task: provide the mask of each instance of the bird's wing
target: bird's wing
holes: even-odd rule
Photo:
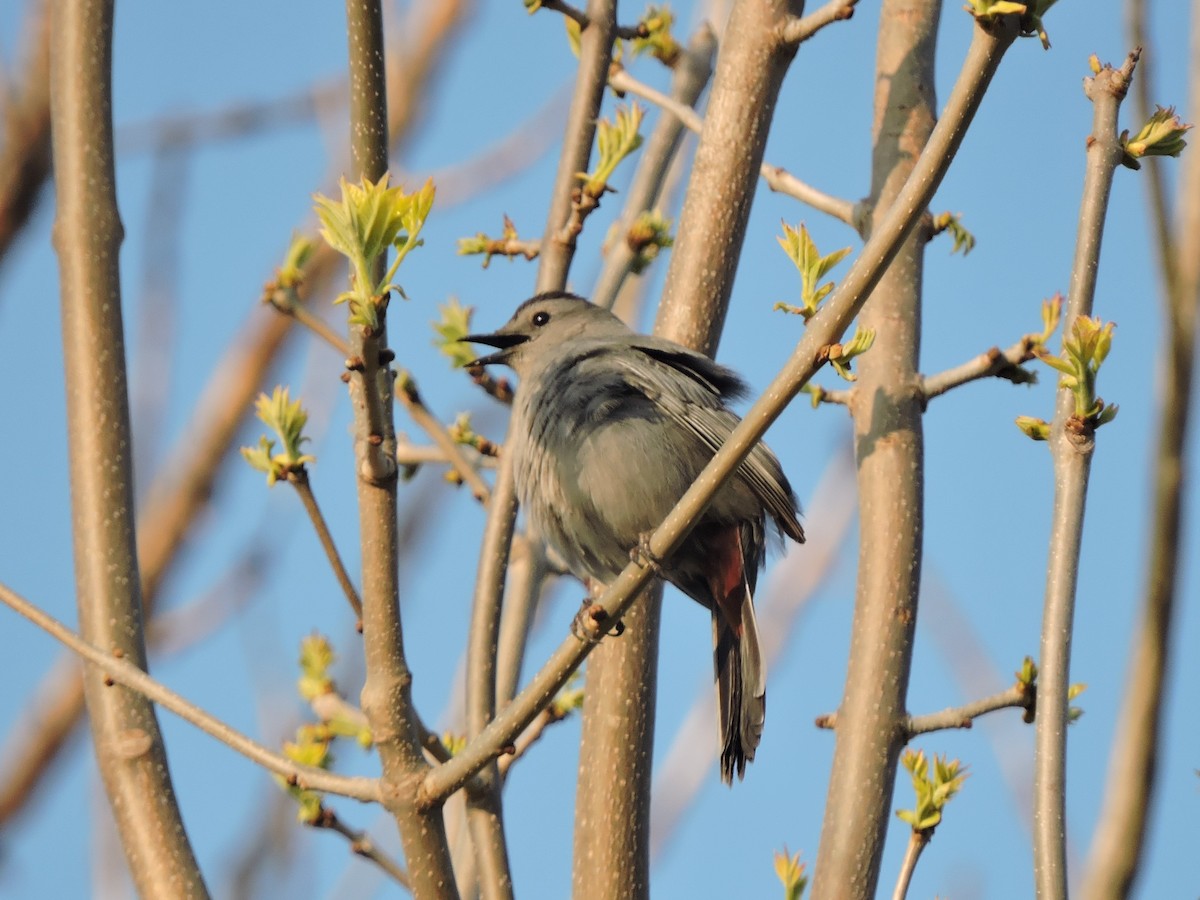
[[[661,411],[693,434],[714,453],[723,445],[738,422],[738,417],[723,406],[722,397],[730,395],[721,387],[744,389],[744,384],[736,374],[704,357],[663,341],[648,345],[641,336],[632,346],[641,353],[606,353],[605,365],[619,367],[629,385],[647,397]],[[797,519],[797,505],[790,486],[776,457],[763,443],[758,442],[740,466],[738,472],[787,535],[801,543],[804,539],[803,529]],[[664,370],[672,370],[689,376],[685,381]]]

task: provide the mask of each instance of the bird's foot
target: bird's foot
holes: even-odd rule
[[[605,635],[617,637],[624,633],[625,627],[622,621],[612,619],[601,604],[593,603],[590,597],[584,600],[581,608],[572,622],[571,632],[579,641],[587,643],[599,643]]]
[[[639,535],[638,542],[630,551],[630,560],[641,567],[650,569],[658,578],[666,579],[661,560],[651,549],[651,542],[652,534],[647,532]]]

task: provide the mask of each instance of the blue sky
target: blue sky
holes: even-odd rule
[[[1118,63],[1129,48],[1119,2],[1060,2],[1047,19],[1053,50],[1022,40],[1010,51],[932,208],[959,212],[980,243],[965,260],[940,239],[927,252],[922,370],[933,373],[1038,328],[1040,300],[1067,287],[1091,109],[1080,88],[1090,54]],[[511,2],[478,4],[443,67],[396,169],[413,174],[453,169],[523,126],[521,171],[460,203],[436,204],[424,240],[399,273],[410,302],[392,304],[392,344],[442,418],[476,408],[478,428],[499,438],[504,416],[430,347],[436,306],[453,296],[477,308],[476,325],[495,328],[533,288],[533,266],[496,259],[488,270],[454,253],[458,236],[497,231],[506,212],[526,237],[541,230],[561,128],[526,125],[574,75],[559,17]],[[1054,380],[1045,372],[1038,387],[980,382],[933,401],[926,419],[926,582],[910,695],[912,712],[933,711],[978,695],[950,661],[968,647],[977,678],[999,690],[1025,654],[1037,655],[1052,483],[1049,454],[1011,425],[1015,415],[1051,416]],[[118,158],[119,201],[127,232],[121,265],[132,378],[167,391],[165,415],[138,449],[157,461],[181,439],[192,408],[226,346],[244,327],[294,228],[313,228],[310,194],[328,187],[328,148],[345,139],[340,110],[325,120],[198,148],[165,182],[180,205],[169,347],[137,335],[160,305],[145,293],[147,256],[162,253],[162,228],[149,213],[155,168],[145,153]],[[1101,375],[1100,394],[1121,406],[1119,419],[1101,432],[1092,473],[1071,678],[1085,683],[1084,716],[1070,733],[1068,809],[1072,852],[1083,861],[1100,804],[1144,564],[1161,311],[1139,174],[1117,171],[1096,296],[1096,313],[1118,323],[1115,347]],[[271,551],[262,587],[208,639],[182,653],[152,658],[153,674],[241,729],[275,744],[304,712],[293,688],[298,641],[318,629],[345,651],[344,688],[358,692],[351,623],[296,498],[235,464],[162,595],[164,608],[183,607],[215,584],[251,542],[265,536]],[[653,873],[655,897],[773,896],[772,851],[785,845],[815,860],[833,739],[811,722],[838,705],[848,643],[857,549],[852,530],[827,578],[808,604],[773,675],[764,743],[744,782],[727,791],[713,771]],[[75,621],[55,258],[50,245],[51,192],[0,272],[0,417],[0,579],[69,623]],[[346,51],[341,5],[310,2],[185,6],[129,0],[118,5],[114,79],[116,126],[287,95],[343,71]],[[1011,793],[1001,771],[1030,772],[1033,732],[1002,712],[997,726],[924,737],[916,746],[962,758],[972,774],[918,868],[911,896],[1006,898],[1033,894],[1026,796]],[[828,29],[800,50],[781,95],[766,157],[830,193],[856,200],[867,191],[876,4],[863,0],[854,19]],[[401,506],[434,523],[405,567],[403,603],[415,698],[433,722],[453,698],[483,517],[471,499],[429,479],[401,489]],[[759,186],[719,357],[761,390],[800,339],[800,323],[771,309],[798,296],[796,273],[775,242],[781,221],[806,223],[823,251],[859,243],[849,228]],[[78,741],[54,781],[0,846],[0,895],[85,897],[95,889],[88,861],[113,850],[94,836],[101,801],[85,746]],[[165,712],[161,717],[183,812],[212,889],[220,896],[227,864],[250,838],[274,788],[263,772]],[[560,725],[515,769],[505,798],[514,875],[520,897],[567,896],[578,725]],[[1200,661],[1176,655],[1158,802],[1140,897],[1191,895],[1200,877],[1193,845],[1197,819],[1195,690]],[[335,355],[305,338],[294,343],[278,375],[314,407],[314,487],[354,571],[356,522],[347,410]],[[710,689],[709,621],[695,605],[670,592],[664,610],[657,745],[660,764],[695,696]],[[843,409],[812,410],[802,399],[783,415],[768,437],[806,504],[850,429]],[[303,853],[264,895],[365,896],[375,877],[335,836],[295,831]],[[53,642],[9,612],[0,614],[9,663],[0,727],[8,735],[59,652]],[[1186,104],[1187,26],[1184,4],[1156,4],[1151,54],[1160,104]],[[943,15],[938,56],[938,100],[946,98],[970,37],[970,18],[951,2]],[[607,219],[620,207],[618,193],[587,226],[570,280],[584,294],[595,278]],[[536,667],[565,632],[580,588],[562,586],[528,657]],[[1200,640],[1195,569],[1187,559],[1174,644],[1179,651]],[[0,47],[9,66],[20,52],[20,3],[0,4]],[[392,824],[371,810],[341,803],[344,818],[394,843]],[[880,885],[891,885],[907,837],[899,820],[891,831]],[[375,760],[344,752],[346,769],[371,772]],[[683,36],[695,22],[690,4],[676,3]],[[665,77],[647,61],[634,73],[660,85]],[[824,523],[810,511],[805,530],[817,536]],[[666,265],[648,272],[654,297]],[[1194,515],[1183,546],[1198,545]],[[902,778],[895,806],[912,797]],[[1136,129],[1131,104],[1121,122]]]

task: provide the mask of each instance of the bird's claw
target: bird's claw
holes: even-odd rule
[[[599,643],[606,634],[610,636],[617,637],[624,633],[625,627],[622,621],[611,619],[604,607],[600,604],[591,602],[589,597],[583,601],[582,607],[573,620],[571,628],[572,633],[579,641],[587,643]]]
[[[642,532],[639,536],[638,543],[630,551],[630,560],[643,568],[649,568],[658,578],[665,578],[662,563],[658,556],[651,550],[651,542],[652,534]]]

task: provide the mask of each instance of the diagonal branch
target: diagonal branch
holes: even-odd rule
[[[846,276],[811,321],[800,343],[780,372],[649,541],[650,553],[660,559],[668,558],[700,516],[708,502],[819,367],[829,347],[840,338],[908,234],[913,230],[941,181],[1004,54],[1016,36],[1016,21],[1008,16],[991,31],[976,26],[964,65],[937,126],[895,203],[865,245]],[[426,776],[419,800],[426,805],[439,803],[502,752],[553,698],[595,645],[568,637],[520,694],[464,750]],[[652,577],[651,567],[632,562],[607,589],[599,602],[610,620],[619,619]]]
[[[379,782],[372,778],[343,776],[296,763],[242,734],[173,691],[127,660],[104,652],[6,586],[0,583],[0,600],[99,669],[106,679],[135,691],[185,720],[245,757],[299,787],[337,795],[365,802],[378,802],[380,798]]]

